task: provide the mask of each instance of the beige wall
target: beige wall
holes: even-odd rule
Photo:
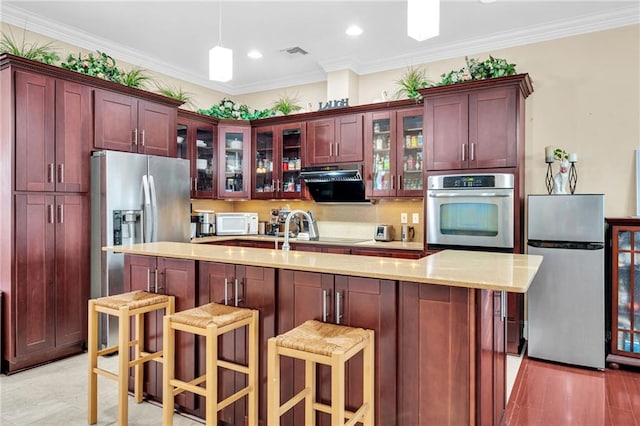
[[[544,193],[546,189],[544,183],[546,168],[544,161],[544,146],[551,145],[579,154],[577,193],[606,193],[606,216],[626,216],[635,214],[635,177],[634,150],[640,148],[640,25],[634,25],[615,29],[473,55],[471,57],[483,59],[489,55],[504,58],[517,65],[517,72],[529,74],[533,80],[534,92],[526,101],[526,193]],[[326,100],[327,82],[311,84],[233,97],[238,101],[255,108],[267,108],[283,94],[297,97],[305,108],[310,101],[315,111],[318,100]],[[358,90],[360,103],[369,103],[381,97],[381,92],[386,89],[390,98],[397,89],[396,82],[406,70],[404,66],[395,70],[358,76]],[[168,84],[174,84],[191,93],[197,106],[207,108],[221,99],[223,94],[182,81],[150,73]],[[430,79],[438,82],[440,74],[464,66],[464,58],[457,58],[423,65]],[[55,41],[63,58],[70,52],[78,52],[78,48]],[[27,40],[47,42],[46,38],[27,32]],[[379,212],[364,215],[368,219],[381,221]],[[372,207],[374,211],[387,209],[392,203]],[[23,30],[14,28],[14,35],[21,36]],[[5,32],[8,25],[2,23],[1,29]]]

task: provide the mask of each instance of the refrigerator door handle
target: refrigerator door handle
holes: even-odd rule
[[[142,220],[141,224],[142,232],[142,242],[151,242],[151,230],[147,228],[152,225],[152,219],[150,215],[151,199],[149,189],[149,183],[147,175],[143,175],[142,180],[142,185],[141,189],[142,195]]]
[[[152,223],[151,225],[152,233],[150,236],[150,242],[156,242],[158,233],[158,213],[157,194],[153,175],[149,175],[149,184],[151,199],[151,205]]]

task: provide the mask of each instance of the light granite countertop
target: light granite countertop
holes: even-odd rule
[[[354,248],[365,248],[386,249],[401,250],[422,251],[424,248],[422,242],[411,242],[393,241],[385,242],[372,239],[357,238],[321,237],[319,241],[312,241],[303,239],[293,238],[288,239],[290,243],[297,243],[327,245],[338,246],[344,246]],[[275,246],[275,240],[278,240],[279,246],[284,241],[284,237],[279,237],[268,235],[236,235],[232,236],[216,236],[200,237],[192,239],[190,243],[198,244],[217,243],[227,241],[239,240],[265,242],[264,241],[272,242]]]
[[[198,260],[234,264],[355,276],[472,288],[523,293],[527,291],[542,261],[542,256],[533,255],[454,250],[445,250],[417,260],[295,251],[284,252],[280,250],[185,243],[158,242],[120,246],[104,247],[103,250],[133,254]]]

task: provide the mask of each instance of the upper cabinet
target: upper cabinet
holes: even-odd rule
[[[94,119],[95,135],[94,144],[96,148],[174,157],[176,156],[176,146],[175,142],[177,107],[166,105],[118,93],[97,89],[94,92]]]
[[[217,180],[218,164],[216,160],[217,142],[216,134],[217,126],[214,119],[179,109],[177,121],[177,157],[190,160],[191,166],[191,198],[214,198],[217,194]]]
[[[257,199],[296,199],[301,198],[302,194],[299,175],[302,165],[302,159],[305,143],[305,123],[300,122],[280,125],[257,127],[253,129],[253,153],[252,157],[254,174],[252,198]]]
[[[20,191],[86,192],[89,188],[89,164],[91,128],[91,88],[81,84],[23,71],[16,71],[14,75],[15,95],[15,190]]]
[[[218,168],[219,172],[218,181],[218,198],[224,199],[233,198],[250,198],[250,171],[251,161],[250,157],[251,149],[251,130],[249,122],[239,122],[243,124],[220,123],[218,129]]]
[[[308,165],[330,164],[337,163],[359,162],[363,161],[363,118],[362,114],[349,114],[330,118],[308,121],[307,124],[307,161]]]
[[[425,162],[427,170],[448,170],[517,167],[519,158],[523,155],[522,151],[524,119],[524,100],[532,91],[531,82],[526,74],[496,79],[491,79],[421,90],[425,104],[425,121],[429,124],[425,132],[426,142]]]
[[[423,176],[423,108],[414,108],[406,110],[373,112],[365,114],[365,161],[366,193],[368,198],[412,196],[422,198]]]

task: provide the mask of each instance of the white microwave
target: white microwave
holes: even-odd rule
[[[216,213],[216,235],[254,235],[258,234],[258,213],[246,213],[236,212],[234,213]]]

